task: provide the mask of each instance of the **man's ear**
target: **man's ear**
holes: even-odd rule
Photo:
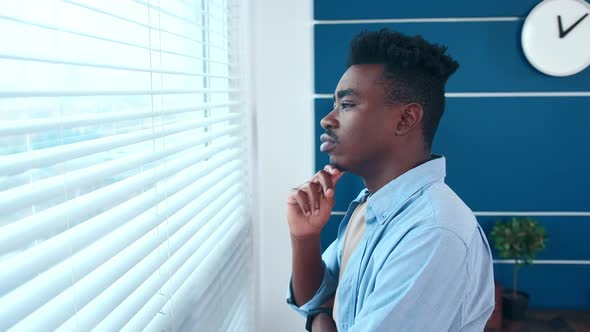
[[[402,106],[400,112],[400,118],[395,129],[395,134],[398,136],[403,136],[407,134],[416,128],[419,127],[423,117],[423,109],[421,105],[417,103],[411,103]]]

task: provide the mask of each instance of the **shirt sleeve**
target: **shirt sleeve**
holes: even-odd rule
[[[360,311],[348,331],[352,332],[389,331],[448,331],[462,309],[464,290],[468,280],[467,260],[467,248],[463,241],[451,231],[441,228],[430,228],[403,240],[398,245],[389,255],[376,277],[374,289],[366,298]]]
[[[289,287],[288,287],[286,300],[289,305],[298,312],[305,317],[307,316],[310,310],[320,307],[335,294],[338,283],[339,267],[338,259],[337,240],[335,240],[324,252],[322,255],[322,262],[324,269],[323,279],[319,288],[311,300],[299,307],[295,304],[292,287],[292,280],[289,281]]]

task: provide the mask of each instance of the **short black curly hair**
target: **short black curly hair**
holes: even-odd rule
[[[437,128],[445,107],[444,89],[449,76],[455,72],[460,65],[446,53],[447,47],[429,43],[420,36],[408,36],[385,28],[378,31],[363,31],[354,37],[350,44],[347,66],[366,64],[384,64],[384,82],[388,100],[390,102],[410,103],[415,102],[421,104],[424,111],[422,125],[425,147],[430,149]]]

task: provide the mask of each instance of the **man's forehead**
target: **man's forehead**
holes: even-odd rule
[[[347,89],[337,90],[333,97],[334,100],[339,99],[341,99],[347,96],[359,96],[359,95],[358,91],[352,88],[345,88]]]
[[[334,99],[341,98],[348,96],[355,96],[357,97],[365,95],[368,91],[374,89],[376,84],[382,84],[383,66],[381,65],[353,65],[343,75],[340,80],[334,94]]]

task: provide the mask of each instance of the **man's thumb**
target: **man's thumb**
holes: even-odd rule
[[[335,187],[337,183],[338,183],[340,179],[345,173],[345,172],[340,171],[336,174],[331,175],[332,185]]]

